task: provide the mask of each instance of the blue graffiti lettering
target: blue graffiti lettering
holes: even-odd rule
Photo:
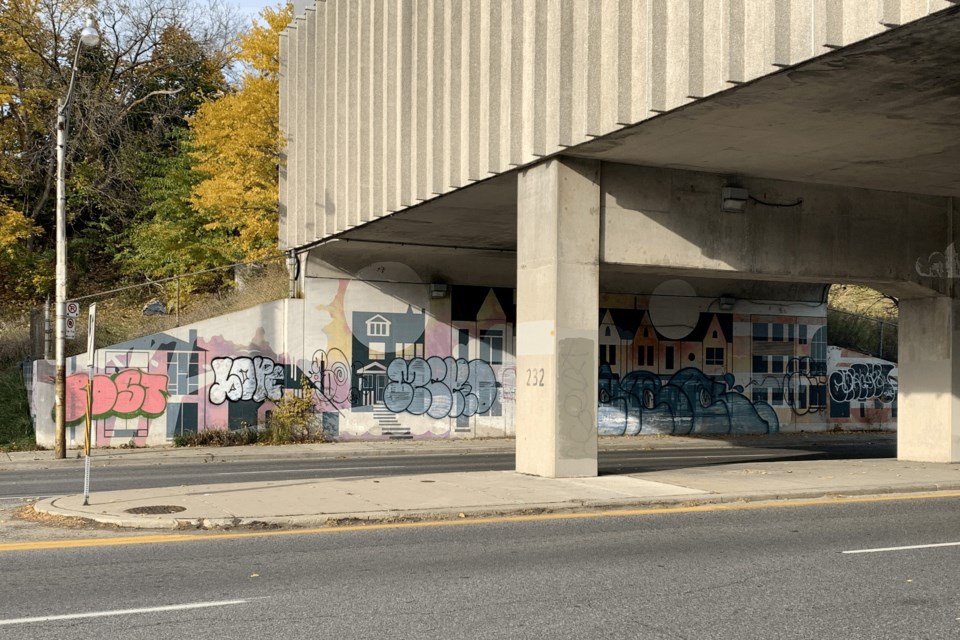
[[[389,381],[384,391],[383,397],[385,406],[394,413],[406,412],[415,415],[425,414],[434,419],[447,417],[470,416],[487,413],[496,401],[497,383],[492,367],[486,361],[433,357],[428,359],[416,358],[409,360],[396,358],[387,366],[387,377]]]
[[[602,365],[599,376],[600,385],[599,430],[600,435],[633,435],[641,433],[679,434],[773,433],[779,431],[779,420],[773,408],[764,401],[751,402],[734,383],[734,375],[708,376],[693,367],[680,370],[665,383],[655,374],[645,371],[631,372],[618,381],[607,365]]]

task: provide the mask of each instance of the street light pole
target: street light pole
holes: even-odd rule
[[[55,458],[62,459],[66,457],[66,423],[65,418],[66,396],[66,351],[65,346],[66,324],[67,274],[66,211],[65,167],[68,120],[68,112],[73,92],[80,51],[82,46],[93,47],[99,44],[100,37],[92,17],[87,20],[79,36],[72,64],[69,83],[65,97],[58,102],[56,148],[57,174],[56,225],[55,347],[56,370],[55,375]]]

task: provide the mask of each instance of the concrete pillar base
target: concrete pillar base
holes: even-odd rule
[[[899,347],[898,434],[898,460],[934,462],[960,462],[960,301],[946,297],[900,300]]]
[[[546,161],[521,172],[518,181],[517,388],[516,399],[517,451],[517,472],[548,477],[597,476],[597,434],[599,259],[600,202],[599,163],[564,158]]]

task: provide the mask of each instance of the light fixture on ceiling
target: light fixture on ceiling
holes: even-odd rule
[[[726,311],[730,311],[734,308],[736,300],[733,296],[727,295],[723,295],[719,298],[718,305],[720,310]]]
[[[744,213],[749,198],[749,193],[747,189],[739,187],[724,186],[721,191],[721,211],[732,213]]]

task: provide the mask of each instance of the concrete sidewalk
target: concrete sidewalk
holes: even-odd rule
[[[60,497],[37,502],[36,510],[54,515],[79,517],[125,527],[148,528],[223,527],[265,524],[289,526],[322,526],[341,522],[440,518],[591,509],[610,509],[640,506],[810,498],[829,496],[960,490],[960,465],[899,462],[893,459],[813,461],[798,460],[721,464],[685,469],[574,479],[548,479],[501,471],[242,483],[94,493],[88,506],[82,506],[82,496]]]
[[[166,447],[93,449],[92,464],[96,467],[127,465],[156,465],[204,462],[226,462],[250,460],[353,458],[412,455],[490,453],[512,453],[515,449],[514,439],[495,439],[363,441],[267,446],[203,447]],[[693,447],[716,448],[800,446],[823,443],[840,444],[855,444],[867,441],[896,442],[896,434],[891,432],[828,433],[789,433],[766,435],[685,437],[681,436],[620,436],[599,438],[599,451],[684,449]],[[66,459],[55,460],[52,451],[0,452],[0,471],[24,469],[42,469],[73,465],[82,455],[79,450],[68,450]]]

